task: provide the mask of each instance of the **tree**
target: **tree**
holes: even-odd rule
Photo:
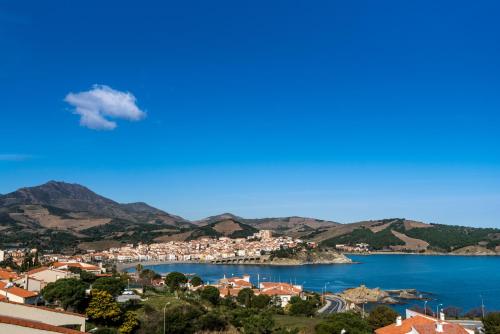
[[[254,314],[247,318],[242,321],[244,332],[246,334],[268,334],[272,332],[274,325],[274,321],[270,314],[265,313],[263,314]]]
[[[119,331],[120,334],[128,334],[132,333],[135,329],[139,327],[139,321],[136,314],[134,312],[128,311],[127,311],[124,316],[123,322],[118,331]]]
[[[190,334],[196,332],[198,328],[197,319],[201,316],[203,312],[198,308],[188,304],[178,306],[169,308],[166,314],[166,333],[173,334]]]
[[[92,291],[91,300],[88,307],[86,311],[87,316],[93,321],[99,324],[107,325],[116,323],[120,318],[121,314],[121,310],[118,304],[114,299],[112,295],[106,291],[96,290],[97,291]]]
[[[367,322],[363,319],[357,314],[350,312],[345,313],[337,313],[329,316],[327,320],[320,323],[316,325],[315,329],[317,334],[322,334],[341,333],[342,330],[344,330],[349,334],[368,334],[372,333],[371,329]]]
[[[150,269],[145,269],[140,272],[139,277],[142,281],[148,284],[151,284],[152,280],[155,279],[161,278],[161,276],[157,273],[154,271]]]
[[[201,298],[208,301],[212,304],[214,305],[218,305],[220,301],[220,294],[218,289],[212,286],[205,286],[201,292]]]
[[[269,306],[271,301],[271,297],[270,296],[261,294],[262,295],[255,296],[252,300],[252,307],[260,309],[263,309]]]
[[[237,297],[237,300],[240,304],[245,306],[246,307],[250,307],[252,303],[252,300],[254,296],[254,293],[252,289],[248,288],[243,288],[245,289],[240,290]]]
[[[485,332],[483,333],[488,334],[499,334],[500,332],[500,312],[491,312],[484,317],[483,322]]]
[[[45,300],[51,303],[57,302],[62,308],[66,310],[70,309],[80,311],[84,309],[85,305],[86,297],[85,293],[86,287],[85,283],[75,278],[68,279],[60,279],[55,282],[49,284],[40,292]]]
[[[182,284],[187,282],[187,279],[185,275],[179,272],[171,272],[166,276],[165,281],[166,284],[169,288],[171,292],[172,292],[179,289],[181,285]]]
[[[112,295],[112,296],[116,296],[120,295],[125,288],[125,284],[120,278],[114,277],[102,277],[100,278],[99,278],[93,283],[92,288],[94,290],[98,290],[105,291]]]
[[[385,305],[379,305],[372,310],[369,315],[368,320],[367,318],[368,323],[373,330],[387,326],[394,323],[398,315],[398,313],[391,308]]]
[[[198,320],[200,330],[205,331],[219,332],[224,330],[227,326],[227,323],[222,317],[212,312],[202,315]]]
[[[203,282],[201,278],[197,276],[193,276],[190,281],[191,285],[195,287],[199,286],[203,284]]]
[[[139,274],[143,271],[143,267],[142,264],[138,263],[135,267],[136,273]]]
[[[294,302],[290,305],[289,311],[291,315],[301,315],[310,316],[314,315],[315,311],[315,306],[313,301],[309,300],[303,300],[299,298],[299,299]]]

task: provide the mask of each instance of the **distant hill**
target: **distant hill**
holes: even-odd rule
[[[305,237],[309,239],[319,242],[323,245],[333,247],[337,244],[347,244],[366,243],[376,250],[417,251],[457,252],[461,249],[471,246],[480,246],[494,251],[500,244],[500,229],[490,228],[478,228],[425,223],[399,218],[387,219],[345,224],[330,228],[316,231]]]
[[[74,246],[81,241],[112,240],[121,240],[125,242],[151,241],[155,234],[160,234],[166,231],[179,231],[184,228],[190,228],[194,225],[179,216],[172,215],[143,203],[121,204],[97,194],[82,185],[51,181],[42,185],[28,188],[22,188],[14,192],[0,196],[0,246],[35,246],[52,249],[59,249]]]
[[[179,216],[173,215],[142,202],[122,204],[97,194],[82,185],[51,181],[39,186],[23,188],[0,196],[0,248],[11,247],[35,247],[57,251],[64,250],[72,252],[76,247],[98,249],[128,243],[180,240],[191,240],[206,236],[213,237],[227,236],[233,238],[249,236],[262,229],[272,230],[276,235],[290,236],[317,242],[326,247],[333,247],[337,244],[354,244],[362,242],[370,244],[373,249],[427,252],[437,251],[469,254],[473,252],[500,252],[500,229],[467,227],[431,224],[399,218],[365,221],[347,224],[311,218],[297,217],[260,218],[254,219],[240,217],[230,213],[226,213],[191,222]]]
[[[251,226],[260,230],[264,229],[273,231],[276,235],[285,235],[295,237],[302,237],[314,231],[319,228],[328,228],[340,225],[340,224],[336,222],[323,220],[312,218],[296,217],[260,218],[249,219],[240,217],[229,213],[219,214],[221,215],[212,216],[198,221],[192,222],[200,226],[227,219],[232,219]]]

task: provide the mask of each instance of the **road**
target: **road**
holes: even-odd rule
[[[346,307],[346,302],[341,298],[335,295],[326,295],[325,297],[326,305],[321,308],[317,313],[324,314],[339,313],[345,311]]]

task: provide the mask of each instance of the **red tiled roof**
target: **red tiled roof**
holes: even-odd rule
[[[33,269],[27,272],[28,275],[30,275],[46,270],[50,268],[47,267],[42,267],[34,269]]]
[[[443,331],[441,332],[437,332],[436,329],[436,325],[434,324],[416,324],[414,327],[416,331],[420,334],[468,334],[468,332],[461,326],[457,324],[445,323],[443,325]]]
[[[274,295],[298,295],[299,293],[292,290],[286,289],[270,288],[272,289],[261,290],[260,293],[261,294],[273,296]]]
[[[19,276],[15,272],[8,270],[0,268],[0,280],[4,280],[17,279]]]
[[[75,330],[62,327],[55,326],[39,322],[23,319],[13,317],[5,316],[0,315],[0,323],[29,328],[56,333],[69,334],[82,334],[82,332]]]
[[[86,316],[82,314],[71,312],[60,310],[42,306],[37,306],[28,304],[24,304],[6,300],[1,300],[1,298],[0,298],[0,302],[12,304],[17,305],[22,305],[22,306],[34,308],[52,312],[70,315],[86,318]]]
[[[7,289],[5,288],[7,284],[3,282],[0,282],[0,290],[5,291],[6,291],[10,294],[15,295],[22,298],[28,298],[37,296],[38,294],[34,292],[30,291],[14,286],[11,287]]]
[[[435,320],[427,317],[421,316],[417,316],[403,320],[401,325],[397,326],[396,324],[392,324],[375,330],[375,334],[405,334],[410,332],[414,326],[421,325],[427,325],[429,324],[434,326]]]
[[[65,266],[75,268],[79,268],[83,270],[100,270],[100,268],[94,265],[86,264],[87,263],[73,262],[56,262],[52,265],[56,268],[64,267]]]

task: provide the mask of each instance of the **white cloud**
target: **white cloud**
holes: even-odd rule
[[[74,113],[80,115],[80,125],[91,129],[100,130],[113,130],[118,125],[111,119],[124,119],[132,121],[138,121],[145,117],[146,113],[137,106],[135,96],[129,92],[122,92],[105,85],[94,85],[91,90],[77,93],[70,93],[65,97],[65,101],[74,107]]]

